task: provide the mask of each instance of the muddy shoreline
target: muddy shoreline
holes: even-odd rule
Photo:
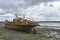
[[[56,38],[52,37],[47,37],[41,34],[42,33],[36,34],[24,32],[13,30],[7,29],[3,27],[0,27],[0,40],[56,40]]]

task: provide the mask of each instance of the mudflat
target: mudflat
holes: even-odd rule
[[[24,32],[13,30],[8,29],[3,27],[0,27],[0,40],[54,40],[56,39],[45,37],[41,36],[41,34],[36,34]]]

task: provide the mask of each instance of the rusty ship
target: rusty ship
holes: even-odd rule
[[[34,27],[39,26],[39,23],[29,20],[22,18],[16,16],[13,20],[13,22],[9,22],[8,20],[5,20],[5,27],[11,29],[24,31],[31,32],[33,28],[33,31],[35,31]]]

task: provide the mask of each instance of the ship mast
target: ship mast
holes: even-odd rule
[[[23,13],[23,19],[25,19],[25,15]]]
[[[17,19],[17,14],[15,14],[15,15]]]

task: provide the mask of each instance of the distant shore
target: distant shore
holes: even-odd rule
[[[34,22],[45,23],[60,23],[60,21],[36,21]],[[6,22],[4,21],[0,21],[2,23]],[[11,22],[13,21],[8,21]]]

